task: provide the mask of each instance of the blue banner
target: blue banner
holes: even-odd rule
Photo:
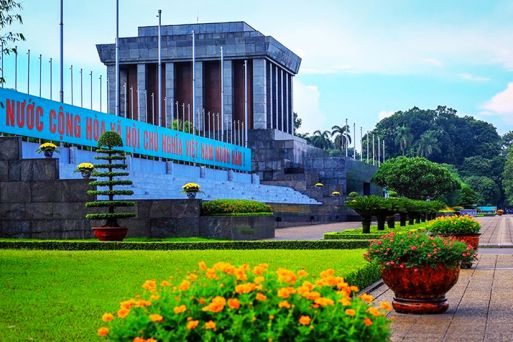
[[[98,138],[106,131],[115,131],[123,138],[125,152],[136,153],[143,155],[165,158],[244,171],[251,171],[251,149],[179,131],[121,117],[53,101],[22,93],[9,89],[0,89],[0,128],[1,132],[53,141],[58,141],[78,145],[96,147]]]

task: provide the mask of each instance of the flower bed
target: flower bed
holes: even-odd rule
[[[158,340],[214,340],[221,338],[226,341],[307,340],[386,340],[390,335],[386,313],[392,308],[388,302],[382,302],[379,308],[369,305],[373,298],[365,294],[357,296],[358,288],[349,284],[332,269],[325,270],[317,277],[312,277],[305,270],[293,271],[281,268],[274,272],[268,271],[268,264],[261,264],[252,268],[246,264],[237,267],[221,261],[209,268],[204,262],[200,262],[198,271],[192,272],[184,279],[156,281],[148,279],[142,286],[145,291],[143,295],[121,302],[117,312],[104,314],[102,318],[106,325],[98,329],[98,334],[114,341],[146,341],[151,338]]]
[[[429,226],[429,230],[434,234],[445,235],[443,236],[452,235],[457,235],[478,234],[480,230],[480,225],[478,221],[473,218],[469,216],[452,216],[448,217],[440,217],[433,221]]]

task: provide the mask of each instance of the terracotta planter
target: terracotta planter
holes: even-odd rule
[[[454,235],[449,236],[468,245],[471,245],[476,252],[477,252],[479,244],[479,239],[481,234],[477,233],[477,234],[456,235]],[[472,262],[462,262],[461,267],[463,269],[468,269],[472,267]]]
[[[127,234],[128,228],[124,227],[118,227],[103,226],[99,227],[93,227],[92,229],[94,233],[96,238],[101,241],[121,241],[125,238]]]
[[[396,311],[401,313],[424,314],[430,314],[443,313],[448,309],[449,305],[445,295],[456,283],[458,279],[460,268],[456,267],[450,268],[445,265],[441,264],[433,268],[426,266],[419,267],[416,273],[414,268],[402,268],[396,267],[388,269],[383,269],[382,276],[384,282],[395,294],[392,305]]]

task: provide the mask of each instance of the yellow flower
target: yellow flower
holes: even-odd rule
[[[385,310],[387,311],[391,311],[392,309],[392,304],[391,306],[390,302],[384,301],[380,303],[380,307]]]
[[[371,303],[373,300],[374,299],[373,296],[365,293],[359,296],[363,301],[367,303]]]
[[[163,317],[159,314],[150,314],[149,317],[152,322],[159,322],[163,321]]]
[[[346,311],[345,309],[345,314],[350,316],[354,316],[356,315],[356,311],[352,309],[347,309]]]
[[[240,307],[240,301],[236,298],[231,298],[229,299],[228,300],[228,304],[229,308],[234,309],[239,309]]]
[[[226,303],[226,299],[224,297],[220,296],[215,296],[217,297],[213,298],[211,303],[203,308],[202,310],[205,311],[216,312],[214,313],[219,312],[223,310]]]
[[[297,272],[298,276],[300,277],[304,277],[308,276],[308,274],[305,270],[301,270]]]
[[[204,329],[214,330],[216,329],[216,325],[215,322],[211,321],[207,321],[209,322],[206,322],[204,326],[206,328]]]
[[[332,299],[324,297],[322,297],[315,300],[315,303],[320,305],[321,306],[330,306],[334,305],[334,301]]]
[[[309,325],[311,321],[311,318],[309,316],[305,315],[304,315],[300,317],[299,322],[302,325]]]
[[[180,284],[178,288],[180,291],[184,291],[188,290],[190,286],[190,282],[186,280],[183,280],[181,284]]]
[[[267,299],[267,297],[265,295],[261,293],[257,293],[256,298],[256,300],[261,301],[266,301]]]
[[[285,299],[289,297],[290,295],[295,293],[297,291],[292,287],[285,287],[279,289],[277,295],[278,293],[278,296]]]
[[[291,308],[291,304],[287,301],[281,301],[279,304],[279,308],[287,308],[287,309]]]
[[[351,301],[346,297],[344,297],[340,300],[338,301],[344,306],[349,306],[351,305]]]
[[[253,268],[253,273],[256,275],[262,275],[268,268],[268,264],[259,264]]]
[[[265,281],[265,278],[261,276],[256,277],[254,279],[254,283],[256,284],[260,284]]]
[[[205,262],[204,261],[200,261],[202,262],[199,262],[199,266],[201,270],[205,271],[207,270],[207,266]]]
[[[187,329],[191,330],[195,329],[198,326],[199,322],[198,320],[191,320],[187,323],[186,327]]]
[[[376,316],[380,316],[381,314],[382,313],[378,309],[374,307],[371,307],[367,309],[367,313],[368,311],[371,315]]]
[[[243,294],[248,293],[252,291],[256,288],[256,285],[253,283],[243,283],[245,284],[240,284],[235,287],[235,292],[239,294]]]
[[[130,312],[130,310],[125,308],[121,308],[117,313],[118,317],[121,318],[125,318]]]
[[[102,320],[105,322],[109,322],[113,320],[114,318],[114,316],[110,313],[106,313],[102,316]]]
[[[364,320],[364,324],[367,326],[369,326],[373,324],[372,320],[368,318],[365,318]]]
[[[109,329],[106,327],[102,327],[98,329],[97,333],[98,335],[104,337],[102,336],[106,336],[109,332]]]
[[[173,310],[175,314],[179,314],[185,312],[187,308],[185,305],[181,305],[179,306],[175,306]]]
[[[155,291],[156,287],[156,281],[154,280],[146,280],[144,284],[141,286],[145,289],[149,291]]]

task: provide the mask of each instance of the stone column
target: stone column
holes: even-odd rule
[[[284,73],[282,68],[280,68],[279,83],[280,94],[279,98],[280,118],[280,127],[281,131],[285,132],[285,125],[284,127],[285,119],[284,121],[285,116],[284,107]]]
[[[165,107],[164,111],[166,120],[166,124],[169,128],[172,124],[172,120],[176,119],[175,108],[175,93],[174,95],[175,82],[174,63],[165,63],[165,86],[166,92],[165,90],[166,95],[165,100]]]
[[[233,99],[232,66],[232,60],[223,60],[223,87],[224,93],[223,97],[224,117],[224,126],[228,131],[230,135],[232,130],[233,114]]]
[[[195,109],[196,113],[193,113],[194,117],[194,126],[198,129],[202,129],[203,125],[203,119],[201,114],[204,107],[203,104],[203,63],[197,61],[193,64],[195,64],[195,79],[196,77],[195,84]],[[192,107],[191,110],[192,112]]]
[[[267,129],[267,105],[266,101],[267,99],[266,74],[266,59],[254,59],[253,62],[253,129]]]
[[[273,68],[273,64],[269,62],[270,65],[269,70],[269,92],[270,112],[270,119],[269,128],[272,129],[276,127],[274,125],[275,121],[275,116],[274,95],[275,94],[274,87],[274,81],[273,74],[274,76]]]
[[[291,126],[291,134],[295,135],[294,134],[294,105],[293,107],[294,101],[294,96],[293,87],[294,79],[292,74],[290,77],[290,113],[292,125]]]
[[[120,100],[119,107],[120,105],[119,111],[119,115],[122,117],[128,117],[127,112],[127,108],[128,100],[127,95],[129,91],[128,86],[128,78],[127,71],[122,69],[120,69],[120,83],[119,87],[120,95],[119,93]]]
[[[279,106],[278,108],[279,102],[279,96],[278,71],[278,67],[274,65],[274,74],[273,87],[275,90],[274,109],[275,125],[274,129],[279,129]]]
[[[110,114],[115,114],[115,107],[116,103],[115,98],[115,66],[113,65],[111,66],[107,66],[107,71],[108,87],[107,92],[108,90],[108,95],[107,112]]]
[[[139,121],[147,122],[147,102],[146,79],[146,64],[137,64],[137,83],[138,93],[137,97],[138,101],[138,110],[139,116],[138,114]]]

